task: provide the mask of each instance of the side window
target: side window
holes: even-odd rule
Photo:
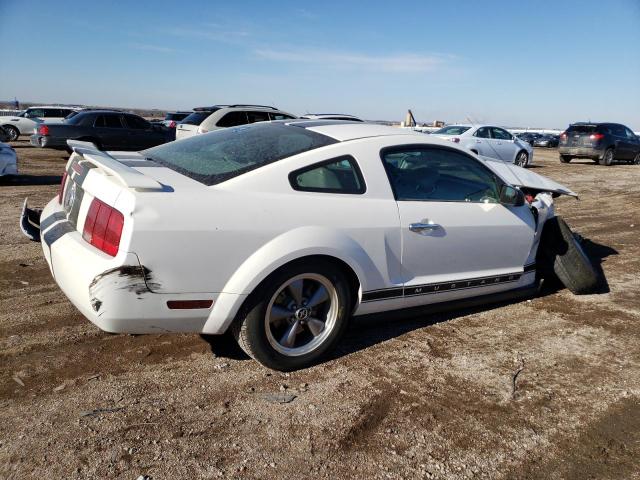
[[[357,163],[353,157],[346,156],[329,160],[312,166],[297,170],[289,174],[289,180],[293,189],[300,191],[348,194],[362,194],[366,190],[363,178]]]
[[[286,120],[296,118],[289,115],[283,114],[281,113],[269,112],[269,116],[271,120]]]
[[[146,130],[150,128],[150,123],[145,120],[139,117],[131,115],[126,115],[125,117],[128,127],[132,129],[142,130]]]
[[[503,140],[511,140],[512,138],[511,134],[510,134],[505,130],[500,128],[494,127],[492,127],[491,130],[492,136],[494,139]]]
[[[398,201],[447,201],[466,202],[499,203],[499,193],[500,185],[494,174],[479,162],[463,153],[443,148],[406,147],[382,150],[381,155],[391,186]]]
[[[246,113],[247,115],[248,123],[253,123],[265,121],[269,121],[270,120],[268,112],[258,111],[247,111]]]
[[[28,118],[40,118],[45,117],[45,113],[44,109],[28,109],[25,113],[25,117]]]
[[[630,139],[636,139],[636,136],[629,128],[625,127],[625,132],[626,136]]]
[[[98,116],[94,125],[95,127],[104,128],[123,128],[119,115],[102,115]]]
[[[479,128],[475,133],[474,136],[480,138],[491,138],[490,136],[490,132],[488,127],[481,127],[483,128]]]
[[[226,114],[218,121],[217,126],[222,127],[231,127],[241,125],[243,125],[247,123],[246,113],[242,111],[234,111]]]
[[[615,136],[624,137],[626,136],[626,134],[624,130],[624,127],[620,125],[612,124],[611,127],[612,132]]]

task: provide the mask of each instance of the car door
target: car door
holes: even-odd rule
[[[99,141],[103,149],[125,149],[129,144],[121,117],[121,114],[115,113],[106,113],[96,117],[96,120],[94,124],[94,134]]]
[[[491,138],[490,127],[479,127],[473,135],[473,141],[469,148],[478,152],[478,154],[486,156],[495,156],[495,152],[492,151],[492,147],[487,143]]]
[[[158,130],[154,130],[151,123],[140,117],[133,115],[123,115],[127,127],[126,134],[128,138],[127,143],[127,149],[139,151],[163,143],[163,134]]]
[[[492,139],[490,140],[493,147],[496,151],[499,159],[510,163],[514,161],[519,148],[516,144],[515,146],[514,137],[508,132],[501,128],[495,127],[491,127],[491,135]]]
[[[629,159],[632,160],[640,153],[640,137],[636,136],[635,133],[628,128],[624,126],[627,142],[629,145]]]
[[[401,228],[405,305],[411,306],[508,290],[519,280],[534,241],[535,219],[527,206],[506,206],[499,203],[500,188],[504,184],[494,173],[476,159],[457,150],[441,147],[419,145],[395,147],[383,150],[381,156],[398,205]]]

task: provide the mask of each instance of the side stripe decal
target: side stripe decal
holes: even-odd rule
[[[405,287],[399,287],[363,292],[362,297],[362,303],[366,302],[424,295],[478,288],[497,284],[501,284],[517,282],[521,278],[523,274],[535,271],[535,264],[525,266],[524,271],[505,275],[475,278],[463,280],[459,280],[455,282],[446,282]]]

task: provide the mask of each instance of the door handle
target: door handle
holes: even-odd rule
[[[482,143],[482,141],[480,140],[476,140],[476,143]]]
[[[440,224],[430,223],[413,223],[409,225],[409,230],[412,232],[422,234],[426,232],[430,232],[441,228]]]

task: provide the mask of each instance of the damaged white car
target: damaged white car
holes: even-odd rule
[[[271,369],[290,370],[311,365],[338,340],[350,317],[416,307],[464,306],[534,294],[538,283],[537,262],[545,261],[575,294],[594,290],[598,275],[566,224],[554,215],[553,196],[576,194],[551,180],[521,168],[477,156],[444,140],[394,128],[355,122],[291,120],[231,128],[162,145],[139,153],[99,151],[85,142],[68,142],[73,150],[58,195],[40,212],[24,206],[21,227],[31,239],[42,239],[43,253],[60,288],[85,316],[104,331],[135,333],[190,332],[221,334],[230,329],[246,353]]]

